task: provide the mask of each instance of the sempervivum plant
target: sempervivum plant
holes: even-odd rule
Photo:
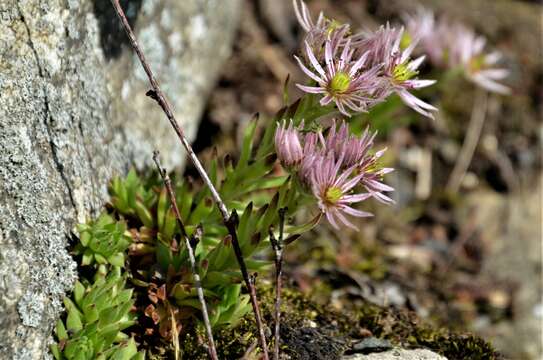
[[[80,236],[79,242],[75,247],[73,252],[77,255],[81,255],[81,265],[102,264],[108,264],[123,267],[125,262],[125,252],[131,243],[130,233],[127,232],[126,224],[123,222],[119,222],[106,213],[102,213],[97,219],[86,224],[80,224],[77,226]]]
[[[106,276],[97,272],[95,280],[92,284],[86,281],[82,282],[77,281],[71,298],[65,298],[66,316],[65,321],[58,320],[55,332],[58,342],[52,346],[51,351],[56,359],[78,360],[105,359],[131,360],[144,359],[144,353],[139,353],[134,339],[122,331],[135,323],[131,309],[133,305],[132,290],[125,288],[125,279],[119,267],[113,267]]]

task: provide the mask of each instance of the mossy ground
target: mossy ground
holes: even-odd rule
[[[460,359],[503,359],[489,343],[474,335],[452,332],[446,329],[433,327],[421,320],[412,312],[381,307],[367,302],[353,303],[351,308],[338,312],[325,305],[319,305],[296,289],[284,289],[282,308],[281,348],[283,353],[294,359],[337,359],[354,343],[366,336],[373,336],[390,340],[395,345],[410,348],[425,348],[435,351],[451,360]],[[242,357],[250,346],[256,341],[254,322],[249,314],[235,330],[223,329],[214,333],[220,358],[235,359]],[[196,335],[189,332],[182,337],[181,346],[184,357],[190,359],[207,359],[205,348],[201,345],[204,334]],[[269,285],[260,285],[259,296],[262,313],[268,326],[272,325],[274,297],[273,288]],[[267,337],[271,347],[271,336]]]

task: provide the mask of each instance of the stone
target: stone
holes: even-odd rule
[[[369,337],[362,340],[362,341],[358,342],[352,346],[352,352],[366,354],[385,351],[391,349],[392,347],[391,343],[385,339],[381,339],[373,337]]]
[[[75,224],[97,214],[107,198],[107,183],[113,175],[126,173],[132,165],[142,168],[151,163],[152,149],[161,149],[164,164],[170,169],[182,166],[185,156],[160,108],[144,94],[149,86],[107,0],[5,0],[0,2],[0,359],[39,359],[46,356],[53,326],[62,309],[62,298],[71,288],[76,277],[75,265],[66,249]],[[240,1],[198,0],[171,1],[159,0],[136,0],[122,3],[153,68],[189,138],[194,138],[207,95],[216,80],[221,65],[228,56],[238,17]]]
[[[344,360],[446,360],[448,359],[436,353],[429,350],[423,349],[418,349],[410,350],[397,348],[383,352],[374,353],[363,355],[365,354],[357,354],[344,356],[340,359]]]

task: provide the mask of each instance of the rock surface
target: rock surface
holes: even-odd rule
[[[44,356],[54,322],[62,308],[61,301],[65,292],[70,290],[75,278],[75,265],[65,249],[74,224],[99,211],[106,196],[106,184],[113,174],[126,172],[133,163],[142,168],[148,162],[156,145],[162,151],[165,164],[169,167],[182,165],[184,156],[159,108],[144,95],[147,88],[146,80],[122,33],[107,0],[2,0],[0,4],[0,359],[38,359]],[[233,38],[240,1],[197,1],[139,0],[122,2],[152,66],[189,136],[194,136],[207,93],[213,85],[220,66],[229,53],[229,45]]]
[[[363,354],[358,354],[350,355],[342,357],[342,360],[446,360],[448,359],[436,353],[429,350],[423,349],[408,350],[399,348],[396,348],[391,350],[383,352],[373,353],[365,355]]]

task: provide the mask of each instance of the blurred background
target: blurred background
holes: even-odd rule
[[[339,233],[323,226],[314,233],[299,240],[287,251],[286,277],[290,283],[322,302],[340,309],[360,299],[384,305],[412,310],[432,323],[478,334],[491,341],[506,357],[514,359],[541,359],[541,327],[543,316],[541,264],[542,249],[541,146],[543,139],[541,116],[543,68],[541,29],[542,7],[538,1],[488,0],[439,1],[435,0],[314,0],[307,3],[315,17],[321,10],[328,16],[351,24],[353,29],[374,29],[387,22],[400,23],[402,14],[412,13],[421,5],[453,20],[462,22],[488,38],[488,46],[504,54],[503,65],[512,72],[505,82],[513,90],[510,96],[487,94],[462,78],[448,79],[422,93],[424,98],[441,110],[433,122],[404,107],[384,107],[373,117],[362,117],[351,120],[352,126],[370,124],[379,131],[378,144],[389,149],[386,163],[397,169],[385,180],[396,189],[394,208],[369,202],[363,204],[377,216],[359,223],[361,232],[346,230]],[[211,94],[195,140],[195,148],[205,158],[210,156],[215,144],[221,153],[235,153],[242,129],[255,112],[265,119],[270,119],[283,105],[283,85],[290,73],[289,91],[292,99],[300,95],[293,84],[306,81],[293,59],[302,36],[289,1],[265,0],[243,2],[241,19],[232,54],[222,71],[218,84]],[[423,70],[421,79],[437,73],[428,64]],[[464,149],[466,138],[470,137],[474,150]],[[482,106],[487,109],[482,116],[473,110]]]

